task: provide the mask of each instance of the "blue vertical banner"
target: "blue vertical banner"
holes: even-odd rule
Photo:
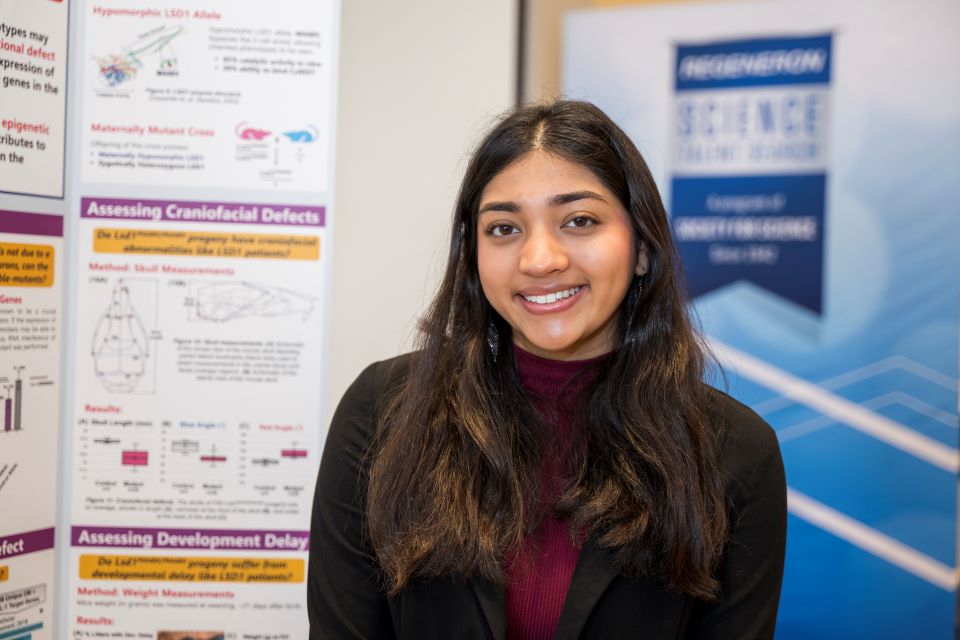
[[[960,363],[960,79],[951,62],[960,60],[960,3],[951,0],[779,0],[775,2],[684,3],[575,12],[566,20],[563,49],[564,93],[594,102],[620,124],[641,150],[665,197],[702,328],[727,377],[724,389],[758,413],[775,429],[783,455],[788,485],[787,553],[776,640],[944,638],[956,636],[958,569],[958,383]],[[877,45],[880,33],[895,38],[896,46]]]
[[[670,200],[674,230],[694,297],[743,280],[776,294],[817,314],[822,312],[823,239],[828,144],[827,140],[832,37],[827,34],[808,37],[750,39],[677,46],[675,72],[675,146]]]

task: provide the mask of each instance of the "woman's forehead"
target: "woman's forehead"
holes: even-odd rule
[[[606,200],[617,199],[607,184],[597,176],[591,168],[540,148],[526,153],[505,167],[491,178],[483,188],[478,199],[476,213],[483,210],[491,201],[522,202],[546,201],[566,193],[577,192],[590,192],[598,195]]]

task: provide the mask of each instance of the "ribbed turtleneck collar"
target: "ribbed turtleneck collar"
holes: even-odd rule
[[[553,360],[534,355],[513,344],[514,355],[520,381],[524,388],[535,396],[547,400],[555,400],[565,393],[579,391],[592,379],[593,375],[580,376],[593,366],[610,357],[610,353],[584,360]]]

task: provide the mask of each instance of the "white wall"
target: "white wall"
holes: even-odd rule
[[[330,354],[325,412],[327,422],[344,390],[368,363],[409,350],[417,317],[430,298],[443,265],[453,201],[470,150],[496,115],[513,105],[516,80],[517,0],[450,1],[434,0],[343,0],[339,82],[337,159],[334,203]]]

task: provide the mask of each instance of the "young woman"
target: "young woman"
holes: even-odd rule
[[[501,120],[479,145],[466,172],[456,206],[448,263],[437,296],[423,320],[418,352],[369,366],[347,391],[333,419],[319,473],[312,523],[308,599],[312,638],[499,639],[596,638],[772,638],[783,569],[786,519],[785,481],[778,445],[772,430],[748,408],[704,384],[705,352],[688,318],[680,270],[665,211],[646,165],[626,135],[598,108],[578,101],[519,109]]]

